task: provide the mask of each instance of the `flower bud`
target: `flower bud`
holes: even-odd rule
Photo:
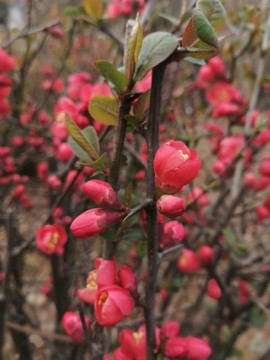
[[[210,297],[214,299],[219,299],[221,295],[221,290],[216,280],[215,279],[211,279],[208,281],[207,288],[207,292],[209,296]]]
[[[183,249],[181,254],[178,260],[177,266],[181,271],[186,272],[193,272],[199,269],[200,265],[199,259],[198,258],[194,251],[187,249]]]
[[[104,231],[115,223],[121,219],[121,214],[117,212],[108,211],[108,210],[98,208],[94,208],[84,212],[76,218],[71,224],[70,229],[75,236],[79,238],[84,238],[98,234]]]
[[[120,210],[124,207],[123,206],[119,200],[116,193],[115,192],[109,184],[105,182],[100,180],[95,179],[87,182],[83,185],[82,189],[94,202],[102,207],[113,210]]]
[[[158,211],[164,215],[170,218],[174,218],[180,216],[185,212],[186,206],[185,201],[181,198],[176,196],[170,195],[164,195],[157,201],[156,206]]]
[[[177,337],[179,333],[180,329],[178,322],[174,321],[168,321],[162,326],[161,330],[161,334],[160,334],[162,339],[167,339]]]
[[[163,231],[159,237],[159,243],[161,247],[171,246],[174,245],[183,240],[185,234],[183,225],[177,221],[171,221],[167,223],[163,226]]]
[[[73,341],[77,342],[81,342],[84,338],[84,334],[82,325],[80,317],[78,314],[71,312],[66,312],[63,317],[62,320],[62,324],[67,334]],[[85,315],[84,318],[86,325],[86,326],[89,331],[91,323],[91,322],[89,318]]]
[[[212,248],[206,245],[204,245],[199,248],[199,257],[201,261],[205,264],[208,264],[212,262],[214,256],[214,252]]]

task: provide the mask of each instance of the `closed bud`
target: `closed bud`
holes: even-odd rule
[[[67,334],[73,341],[77,342],[81,342],[84,338],[84,334],[82,325],[80,317],[78,314],[71,312],[66,312],[63,317],[62,320],[62,324]],[[89,331],[91,323],[91,322],[89,318],[85,315],[84,318],[86,325],[86,326]]]
[[[117,212],[114,212],[103,209],[98,208],[94,208],[84,212],[76,218],[71,224],[70,229],[74,235],[79,238],[84,238],[98,234],[104,231],[115,223],[121,219],[121,214]]]
[[[184,200],[181,198],[176,196],[170,195],[164,195],[157,201],[156,206],[158,211],[162,214],[170,218],[174,218],[182,215],[186,209],[186,205]]]
[[[177,337],[179,333],[180,329],[178,322],[174,321],[168,321],[162,326],[161,331],[161,338],[163,339],[167,339]]]
[[[100,180],[95,179],[87,182],[83,185],[82,189],[94,202],[102,207],[109,209],[116,210],[120,210],[124,207],[123,206],[119,200],[117,195],[110,185],[109,184],[105,182]]]
[[[187,249],[183,249],[181,254],[178,260],[177,266],[181,271],[186,272],[193,272],[199,269],[200,265],[199,259],[194,251]]]
[[[202,262],[206,264],[208,264],[212,262],[214,256],[214,252],[212,248],[206,245],[204,245],[199,248],[199,257]]]
[[[208,281],[207,288],[207,292],[209,296],[210,297],[214,299],[219,299],[221,295],[221,290],[216,280],[215,279],[211,279]]]

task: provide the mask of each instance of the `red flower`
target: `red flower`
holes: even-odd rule
[[[85,302],[94,304],[95,300],[98,290],[98,286],[96,280],[96,270],[92,270],[90,273],[89,271],[86,282],[86,287],[83,289],[81,289],[77,290],[77,295],[81,300]]]
[[[71,224],[70,229],[75,236],[79,238],[84,238],[98,234],[104,231],[112,225],[118,221],[119,221],[122,215],[120,213],[98,208],[94,208],[84,212],[75,219]]]
[[[62,324],[67,334],[72,340],[76,342],[80,342],[83,340],[84,336],[83,329],[80,317],[78,314],[71,312],[66,312],[63,317],[62,320]],[[84,317],[86,325],[88,330],[90,329],[91,322],[89,318],[85,315]]]
[[[168,322],[164,323],[161,329],[161,338],[163,339],[167,339],[177,337],[179,333],[180,328],[178,322],[174,321],[166,321]]]
[[[124,207],[123,206],[119,200],[117,195],[110,185],[107,183],[101,180],[94,179],[87,182],[83,185],[82,189],[94,202],[102,207],[109,209],[116,210],[120,210]]]
[[[114,325],[119,322],[131,313],[133,306],[133,301],[129,292],[121,287],[116,285],[112,285],[101,288],[97,294],[95,301],[95,316],[98,323],[103,326],[110,326]]]
[[[9,55],[8,54],[8,53],[1,48],[0,49],[0,72],[7,72],[13,70],[16,64],[15,58]]]
[[[165,247],[174,245],[181,241],[184,237],[184,228],[182,224],[177,221],[170,221],[164,225],[163,230],[159,238],[159,243],[161,247]]]
[[[168,339],[165,343],[163,351],[164,355],[169,358],[182,358],[186,359],[185,355],[186,356],[188,352],[188,348],[187,344],[186,339],[182,338],[177,336],[178,337],[173,337]]]
[[[64,251],[63,245],[66,243],[67,239],[67,234],[64,228],[61,226],[57,224],[51,225],[48,224],[37,230],[36,235],[37,244],[37,248],[48,255],[56,253],[60,255],[62,255]]]
[[[200,259],[203,263],[207,264],[212,262],[214,256],[214,252],[212,248],[206,245],[202,245],[199,249],[199,255]]]
[[[185,185],[191,182],[195,177],[200,169],[201,163],[195,150],[189,150],[183,142],[170,140],[164,144],[157,150],[154,161],[154,168],[156,179],[156,186],[162,193],[173,194],[177,192]]]
[[[211,355],[211,349],[207,342],[198,338],[192,337],[188,337],[186,338],[185,338],[188,348],[188,354],[186,359],[189,360],[203,360],[207,358]]]

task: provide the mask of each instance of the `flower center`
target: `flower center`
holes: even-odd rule
[[[135,340],[136,344],[138,344],[139,340],[142,338],[143,334],[143,332],[135,332],[133,333],[133,337]]]
[[[96,271],[94,270],[88,275],[86,288],[96,290],[98,289],[98,286],[96,282]]]
[[[108,296],[108,293],[106,292],[102,292],[99,298],[98,303],[99,306],[103,307],[106,300]]]
[[[64,111],[60,111],[56,116],[56,120],[55,120],[58,126],[63,126],[65,121],[65,113]]]
[[[55,249],[58,243],[59,235],[57,232],[53,232],[49,240],[48,239],[47,247],[51,250]]]
[[[182,157],[183,157],[184,161],[185,161],[189,158],[188,154],[184,154],[182,150],[178,150]]]

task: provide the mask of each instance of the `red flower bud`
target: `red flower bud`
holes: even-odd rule
[[[257,221],[258,220],[260,222],[270,217],[270,212],[269,210],[266,206],[262,205],[261,205],[256,208]]]
[[[223,75],[225,72],[225,65],[222,59],[218,58],[219,57],[214,57],[209,60],[209,64],[213,72],[218,75]]]
[[[103,209],[98,208],[94,208],[84,212],[75,219],[71,224],[70,229],[74,235],[79,238],[84,238],[98,234],[104,231],[115,223],[120,220],[121,214],[117,212],[114,212]]]
[[[214,256],[214,252],[212,248],[206,245],[204,245],[199,248],[199,255],[200,259],[203,263],[207,264],[212,262]]]
[[[188,347],[188,351],[187,360],[204,360],[208,358],[211,354],[211,349],[207,342],[198,338],[192,337],[185,338]]]
[[[159,242],[161,247],[171,246],[176,244],[181,241],[184,237],[184,228],[182,224],[177,221],[170,221],[164,225],[163,230],[159,238]]]
[[[158,211],[164,215],[170,218],[174,218],[180,216],[185,212],[186,206],[185,201],[181,198],[176,196],[170,195],[164,195],[157,201],[156,206]]]
[[[207,288],[207,292],[209,296],[210,297],[214,299],[219,299],[221,295],[221,290],[216,280],[215,279],[211,279],[208,281]]]
[[[199,269],[200,265],[199,259],[198,258],[194,251],[187,249],[183,249],[181,254],[178,260],[177,266],[181,271],[186,272],[193,272]]]
[[[100,259],[100,261],[95,261],[95,267],[97,271],[96,277],[96,281],[98,286],[98,290],[106,286],[116,284],[116,264],[115,260],[106,260]]]
[[[270,160],[265,160],[260,166],[259,170],[261,174],[265,176],[270,177]]]
[[[186,339],[179,337],[171,337],[173,338],[169,338],[165,343],[163,351],[164,355],[169,358],[181,358],[186,359],[185,355],[186,356],[188,352],[188,346],[186,340]]]
[[[83,185],[82,189],[94,202],[102,207],[109,209],[116,210],[120,210],[124,207],[123,206],[119,200],[116,193],[115,192],[109,184],[103,181],[94,179],[96,180],[91,180],[87,182]]]
[[[161,338],[163,339],[167,339],[177,337],[179,333],[180,329],[178,322],[174,321],[168,321],[162,326],[161,331]]]
[[[200,169],[201,163],[195,150],[189,150],[183,142],[170,140],[161,146],[157,151],[154,160],[154,168],[156,179],[156,186],[162,193],[173,194],[177,192],[185,185],[191,182],[195,177]]]
[[[129,292],[121,287],[116,285],[111,285],[100,289],[96,295],[95,304],[95,316],[98,323],[103,326],[110,326],[114,325],[119,322],[131,313],[133,306],[133,301]]]
[[[18,198],[23,194],[25,189],[24,185],[20,185],[22,184],[18,185],[13,189],[13,197]]]
[[[132,270],[129,266],[125,265],[123,265],[119,268],[118,273],[118,277],[120,285],[124,288],[128,290],[132,293],[135,293],[137,290],[137,281],[135,276]]]
[[[78,314],[71,312],[66,312],[63,317],[62,320],[62,324],[67,334],[73,341],[77,342],[81,342],[84,338],[84,334],[82,325],[80,317]],[[89,318],[85,315],[84,317],[86,325],[88,330],[90,329],[91,322]]]

